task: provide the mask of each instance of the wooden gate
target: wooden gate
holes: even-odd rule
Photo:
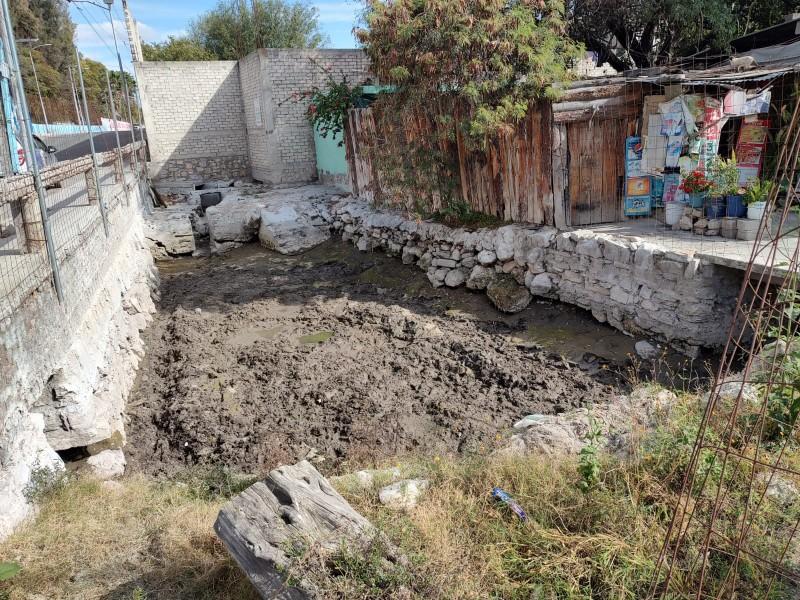
[[[580,226],[619,221],[622,216],[622,182],[624,178],[624,153],[625,139],[636,123],[630,119],[601,119],[575,122],[566,124],[566,133],[568,153],[567,188],[566,194],[569,199],[570,226]]]

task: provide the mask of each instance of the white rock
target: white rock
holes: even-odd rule
[[[472,268],[472,270],[466,284],[467,288],[475,290],[484,290],[497,276],[494,269],[478,265]]]
[[[497,261],[497,256],[494,251],[488,250],[483,250],[477,254],[477,260],[480,265],[485,267],[493,265]]]
[[[314,247],[330,238],[329,232],[311,224],[309,218],[299,212],[296,207],[288,204],[284,204],[262,209],[261,214],[261,223],[258,234],[260,240],[263,245],[280,253],[289,255],[299,253]]]
[[[86,464],[92,474],[99,479],[106,480],[121,477],[124,473],[126,462],[123,451],[119,449],[105,450],[96,455],[90,457],[86,460]]]
[[[514,241],[515,233],[517,228],[509,225],[498,229],[496,233],[495,244],[495,252],[497,259],[502,262],[508,261],[514,257]]]
[[[459,269],[452,269],[446,276],[444,280],[445,285],[453,288],[458,287],[464,283],[466,279],[466,276],[463,270]]]
[[[530,283],[529,288],[532,294],[542,296],[551,292],[553,285],[552,281],[549,275],[545,273],[541,273],[533,277]]]
[[[194,233],[188,207],[179,209],[172,208],[168,209],[155,209],[152,215],[148,215],[145,220],[145,234],[150,243],[155,256],[175,256],[191,254],[195,251],[195,244]]]
[[[379,499],[382,504],[394,510],[408,510],[414,508],[423,492],[430,486],[429,480],[418,479],[400,481],[385,487],[379,491]]]
[[[635,343],[635,351],[642,359],[647,360],[653,360],[659,356],[659,352],[658,348],[646,341],[642,340]]]
[[[538,414],[533,414],[525,417],[513,425],[513,429],[516,431],[524,431],[531,427],[541,424],[546,418],[544,415]]]

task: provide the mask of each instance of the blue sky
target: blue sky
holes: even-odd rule
[[[128,0],[129,7],[138,23],[141,37],[146,42],[162,41],[170,35],[181,35],[185,32],[191,20],[216,4],[218,0]],[[78,47],[85,56],[102,62],[111,67],[117,64],[113,51],[112,30],[107,11],[86,2],[73,3],[69,4],[72,16],[77,26],[75,38]],[[352,32],[361,3],[356,0],[304,0],[307,4],[318,8],[321,28],[330,39],[329,48],[352,48],[357,45]],[[114,0],[113,12],[115,29],[121,46],[123,62],[129,64],[129,53],[120,0]]]

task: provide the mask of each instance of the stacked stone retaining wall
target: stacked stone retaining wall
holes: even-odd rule
[[[588,230],[561,232],[552,228],[515,225],[472,231],[451,228],[437,223],[412,220],[397,212],[376,209],[361,201],[345,201],[335,206],[333,228],[364,251],[382,249],[424,269],[434,287],[446,285],[485,289],[493,279],[506,274],[535,296],[573,304],[591,311],[595,318],[629,334],[652,337],[690,353],[701,347],[718,347],[724,344],[741,284],[742,272],[714,264],[688,254],[673,252],[640,239],[598,233]]]

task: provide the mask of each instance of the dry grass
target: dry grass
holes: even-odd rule
[[[93,480],[77,480],[55,490],[43,499],[39,516],[0,546],[0,560],[18,562],[24,569],[13,580],[0,585],[10,599],[158,599],[257,599],[246,578],[237,568],[214,533],[211,526],[224,499],[206,499],[198,496],[193,488],[185,485],[158,484],[141,477],[125,479],[122,488],[113,489]]]

